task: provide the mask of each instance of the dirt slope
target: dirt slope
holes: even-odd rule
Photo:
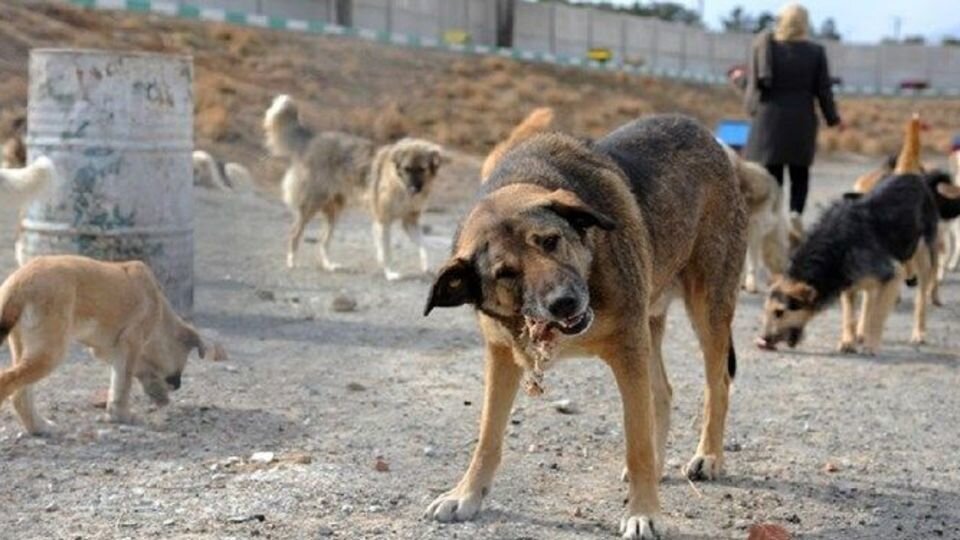
[[[304,101],[309,122],[320,129],[344,129],[384,141],[406,134],[423,136],[468,153],[483,154],[532,108],[546,103],[557,108],[561,127],[582,135],[598,136],[620,123],[644,113],[676,111],[691,114],[711,126],[720,118],[741,115],[739,97],[730,89],[703,87],[612,73],[599,73],[503,60],[389,47],[345,38],[326,38],[148,16],[85,11],[54,2],[12,2],[0,4],[0,134],[4,136],[12,119],[24,113],[28,50],[40,46],[72,46],[189,53],[195,56],[197,146],[213,150],[218,156],[244,163],[266,180],[278,178],[278,165],[264,159],[259,124],[260,116],[274,94],[287,92]],[[822,148],[870,154],[890,153],[898,146],[901,122],[916,108],[934,125],[924,138],[929,150],[945,151],[951,130],[960,130],[960,100],[921,101],[868,99],[843,99],[840,106],[851,128],[843,133],[825,131],[821,137]]]

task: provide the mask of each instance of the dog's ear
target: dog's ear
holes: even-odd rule
[[[189,350],[196,349],[201,359],[206,359],[207,353],[207,349],[203,340],[195,329],[189,325],[185,324],[181,326],[178,337],[181,343]]]
[[[813,304],[817,297],[817,291],[809,284],[805,282],[793,282],[789,287],[787,291],[788,301],[788,309],[794,310],[809,306]]]
[[[454,307],[466,304],[478,304],[481,300],[481,292],[480,279],[473,264],[468,260],[461,258],[454,258],[441,268],[430,290],[428,300],[424,310],[424,316],[428,316],[434,307]]]
[[[575,194],[567,190],[559,189],[549,194],[549,199],[545,207],[567,221],[576,229],[582,232],[591,227],[597,227],[603,230],[610,231],[616,229],[616,223],[609,217],[584,202]]]
[[[938,183],[936,187],[938,193],[942,196],[946,198],[951,200],[960,199],[960,186],[950,183]]]

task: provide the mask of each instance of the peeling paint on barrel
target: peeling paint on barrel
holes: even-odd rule
[[[34,49],[30,55],[27,147],[30,160],[43,153],[55,162],[59,173],[52,189],[29,206],[22,221],[22,242],[26,259],[47,254],[79,254],[102,260],[142,260],[151,267],[174,308],[184,316],[191,316],[193,300],[193,222],[192,167],[193,133],[192,58],[185,56],[74,49]]]

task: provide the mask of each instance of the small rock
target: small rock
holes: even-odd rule
[[[750,525],[749,521],[748,521],[744,519],[739,519],[734,521],[734,527],[737,529],[743,529],[743,530],[747,529]]]
[[[830,473],[838,472],[840,467],[836,464],[832,462],[828,462],[824,464],[823,469],[822,467],[823,472]]]
[[[169,520],[165,520],[163,523],[164,526],[169,527],[175,525],[176,521],[173,519],[167,519]]]
[[[426,446],[423,450],[423,455],[427,457],[432,457],[436,456],[436,450],[434,447],[430,446]]]
[[[276,300],[275,293],[269,290],[257,289],[255,293],[257,298],[263,301],[267,301],[272,302]]]
[[[577,518],[581,518],[585,515],[580,507],[576,507],[573,512],[573,517]]]
[[[332,300],[331,306],[334,312],[344,313],[357,311],[357,302],[354,298],[344,295],[338,295]]]
[[[312,463],[312,457],[309,453],[305,452],[294,452],[287,454],[283,457],[283,461],[294,464],[307,465]]]
[[[372,505],[368,507],[368,512],[371,513],[378,513],[382,511],[382,507],[378,505]]]
[[[353,506],[349,504],[345,504],[341,506],[341,512],[346,513],[351,513],[353,510]]]
[[[231,516],[227,518],[227,521],[234,523],[243,523],[255,521],[258,522],[263,522],[267,519],[264,514],[253,514],[249,515],[241,515]]]
[[[346,388],[350,391],[358,392],[363,391],[367,389],[364,385],[355,382],[351,382],[346,385]]]
[[[390,468],[389,463],[385,461],[382,457],[378,456],[375,461],[374,468],[377,472],[389,472]]]
[[[539,449],[538,445],[534,443],[535,444],[530,444],[527,449],[528,453],[536,453]]]
[[[317,535],[321,537],[327,537],[334,536],[335,532],[332,528],[325,526],[320,526],[317,530]]]
[[[575,404],[571,400],[567,399],[562,399],[552,403],[553,408],[558,412],[562,414],[577,414],[579,411]]]
[[[734,440],[729,442],[724,445],[724,450],[728,452],[738,452],[742,450],[742,445],[738,441]]]
[[[45,512],[55,512],[59,510],[59,506],[55,503],[49,503],[44,509]]]
[[[108,399],[108,389],[104,388],[95,391],[91,396],[89,401],[90,405],[94,408],[101,409],[105,409],[107,405]]]
[[[773,524],[757,524],[750,527],[748,535],[748,540],[790,540],[791,537],[789,532],[781,526]]]
[[[252,454],[249,460],[250,462],[255,463],[268,464],[274,461],[275,457],[275,452],[256,452]]]

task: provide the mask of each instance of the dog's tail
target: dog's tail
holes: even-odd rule
[[[203,187],[225,190],[230,189],[229,182],[226,177],[223,163],[213,158],[213,156],[207,152],[202,150],[195,150],[192,156],[195,173],[194,184]],[[200,176],[196,176],[199,171]]]
[[[894,174],[906,174],[911,173],[918,174],[922,173],[922,167],[920,161],[920,132],[922,127],[919,115],[915,112],[906,126],[904,143],[898,156],[894,170]]]
[[[313,134],[309,129],[301,123],[297,105],[289,95],[278,95],[267,110],[264,116],[263,125],[266,146],[273,157],[294,157],[302,154]]]
[[[481,171],[481,180],[485,181],[507,151],[518,144],[536,135],[550,130],[553,124],[555,114],[551,107],[540,107],[535,109],[519,124],[513,129],[507,139],[497,144],[484,161]]]
[[[733,340],[733,336],[732,331],[729,342],[729,346],[727,362],[727,367],[728,375],[731,381],[735,378],[737,370],[737,359]]]
[[[19,206],[33,199],[46,189],[52,182],[57,172],[52,161],[45,156],[41,156],[29,165],[21,168],[0,169],[0,192],[6,197],[12,198]]]

